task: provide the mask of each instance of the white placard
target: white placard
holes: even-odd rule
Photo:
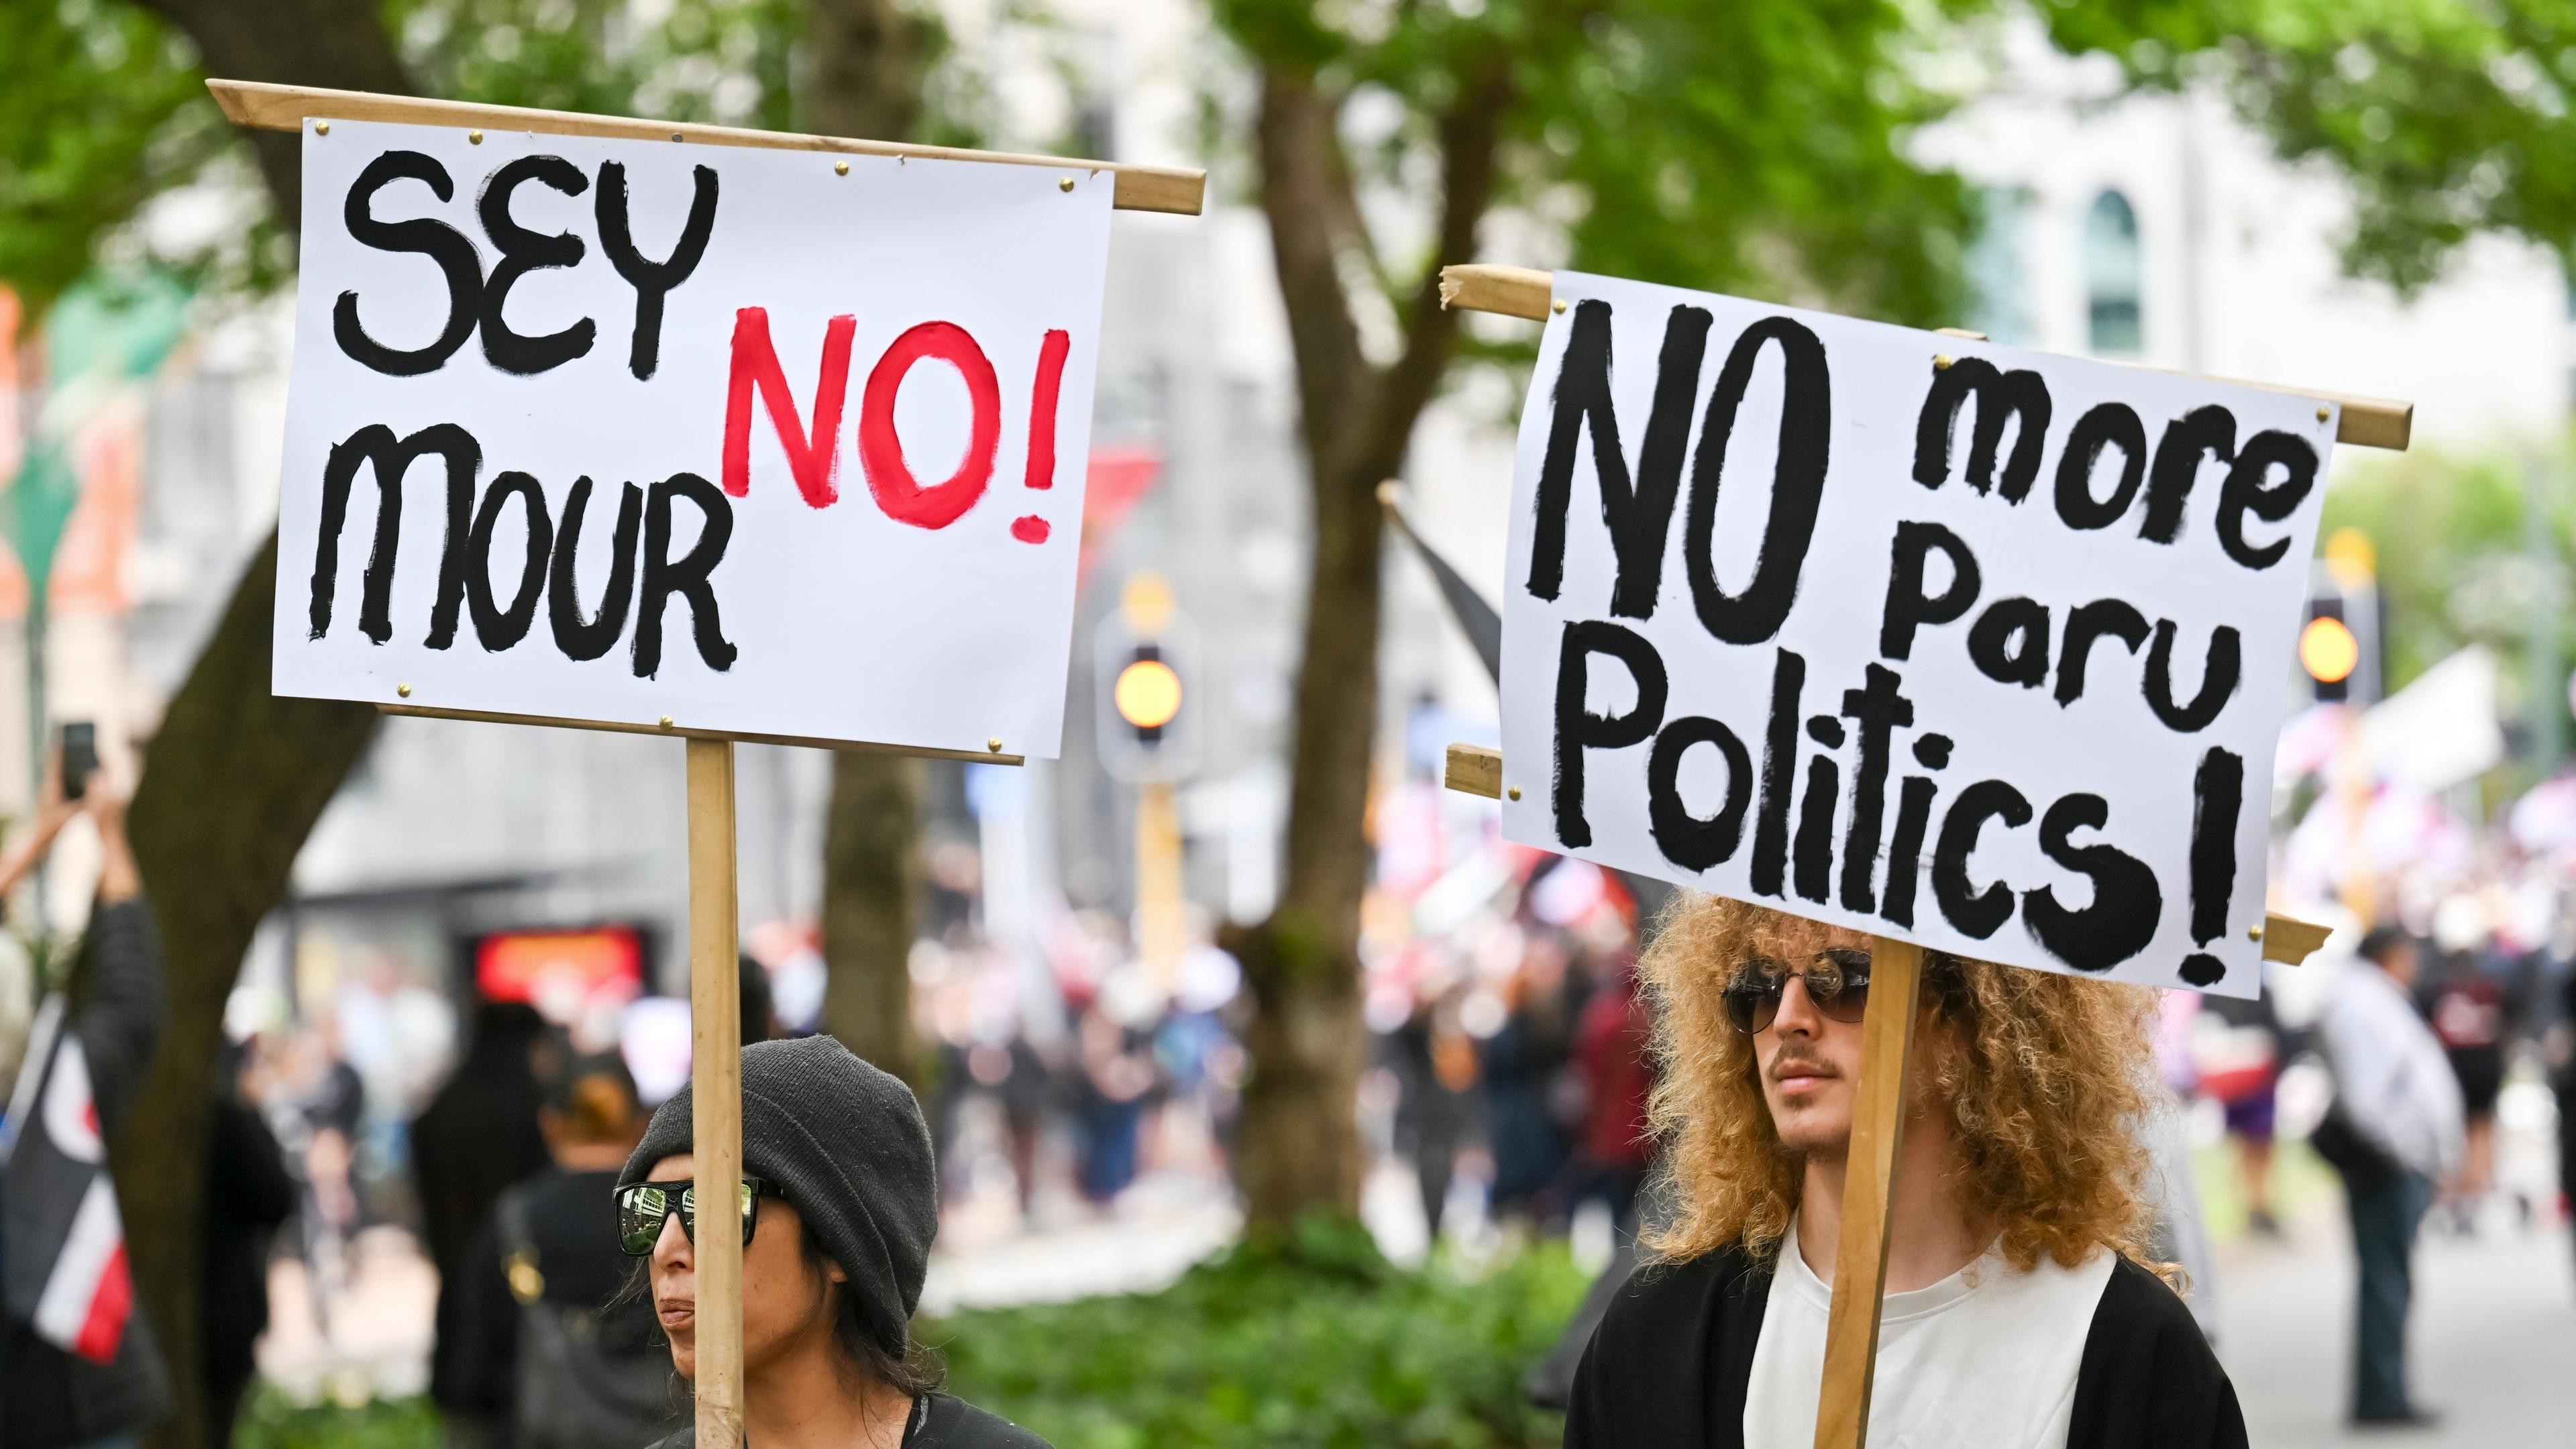
[[[1107,172],[333,121],[305,126],[301,277],[282,483],[274,690],[418,706],[984,752],[1050,757],[1058,751],[1113,179]]]
[[[1562,273],[1519,434],[1506,592],[1502,689],[1507,838],[1974,958],[2243,996],[2258,991],[2272,751],[2337,419],[2315,400],[1629,281]]]

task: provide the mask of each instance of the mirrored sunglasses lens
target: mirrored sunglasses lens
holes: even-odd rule
[[[650,1253],[659,1234],[665,1211],[664,1195],[661,1189],[650,1187],[632,1187],[619,1194],[621,1248],[630,1255],[641,1256]]]

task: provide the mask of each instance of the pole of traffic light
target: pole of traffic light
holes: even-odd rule
[[[2561,599],[2559,560],[2551,519],[2555,476],[2551,462],[2535,456],[2525,464],[2524,543],[2534,585],[2527,638],[2528,710],[2533,756],[2540,778],[2554,775],[2563,750],[2563,728],[2571,704],[2558,655],[2557,625]]]

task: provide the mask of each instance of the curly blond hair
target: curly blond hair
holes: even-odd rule
[[[1997,1225],[1999,1254],[2016,1270],[2029,1271],[2043,1255],[2071,1269],[2103,1246],[2142,1260],[2151,1211],[2145,1190],[2151,1165],[2136,1130],[2153,1104],[2153,1028],[2158,1002],[2147,988],[2015,968],[1926,951],[1922,999],[1930,1030],[1918,1039],[1913,1072],[1943,1105],[1961,1148],[1961,1196],[1972,1218]],[[1867,936],[1732,900],[1683,894],[1667,910],[1639,969],[1656,1005],[1655,1041],[1662,1070],[1649,1107],[1678,1212],[1667,1225],[1646,1234],[1646,1244],[1662,1261],[1690,1260],[1735,1242],[1758,1262],[1773,1261],[1798,1206],[1800,1165],[1780,1143],[1760,1086],[1752,1039],[1726,1020],[1721,997],[1730,977],[1750,962],[1798,970],[1828,947],[1868,946]]]

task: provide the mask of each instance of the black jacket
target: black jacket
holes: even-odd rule
[[[1051,1449],[1046,1441],[1013,1423],[979,1409],[945,1393],[935,1392],[918,1397],[901,1442],[905,1449]],[[694,1426],[688,1426],[654,1444],[650,1449],[695,1449]],[[753,1449],[747,1442],[742,1449]]]
[[[0,1430],[9,1449],[59,1449],[155,1426],[171,1413],[171,1390],[151,1327],[137,1304],[111,1363],[98,1365],[55,1347],[13,1316],[6,1325],[5,1355],[0,1355]],[[93,915],[84,947],[78,1007],[66,1025],[85,1055],[100,1126],[112,1141],[137,1095],[161,1031],[165,1009],[162,959],[150,907],[138,899],[103,906]]]
[[[1564,1442],[1568,1449],[1745,1449],[1741,1424],[1750,1376],[1773,1273],[1732,1247],[1690,1261],[1641,1267],[1615,1297],[1577,1372]],[[2124,1257],[2116,1266],[2092,1321],[2078,1373],[2067,1449],[2245,1449],[2248,1439],[2232,1385],[2179,1296],[2144,1268]]]

